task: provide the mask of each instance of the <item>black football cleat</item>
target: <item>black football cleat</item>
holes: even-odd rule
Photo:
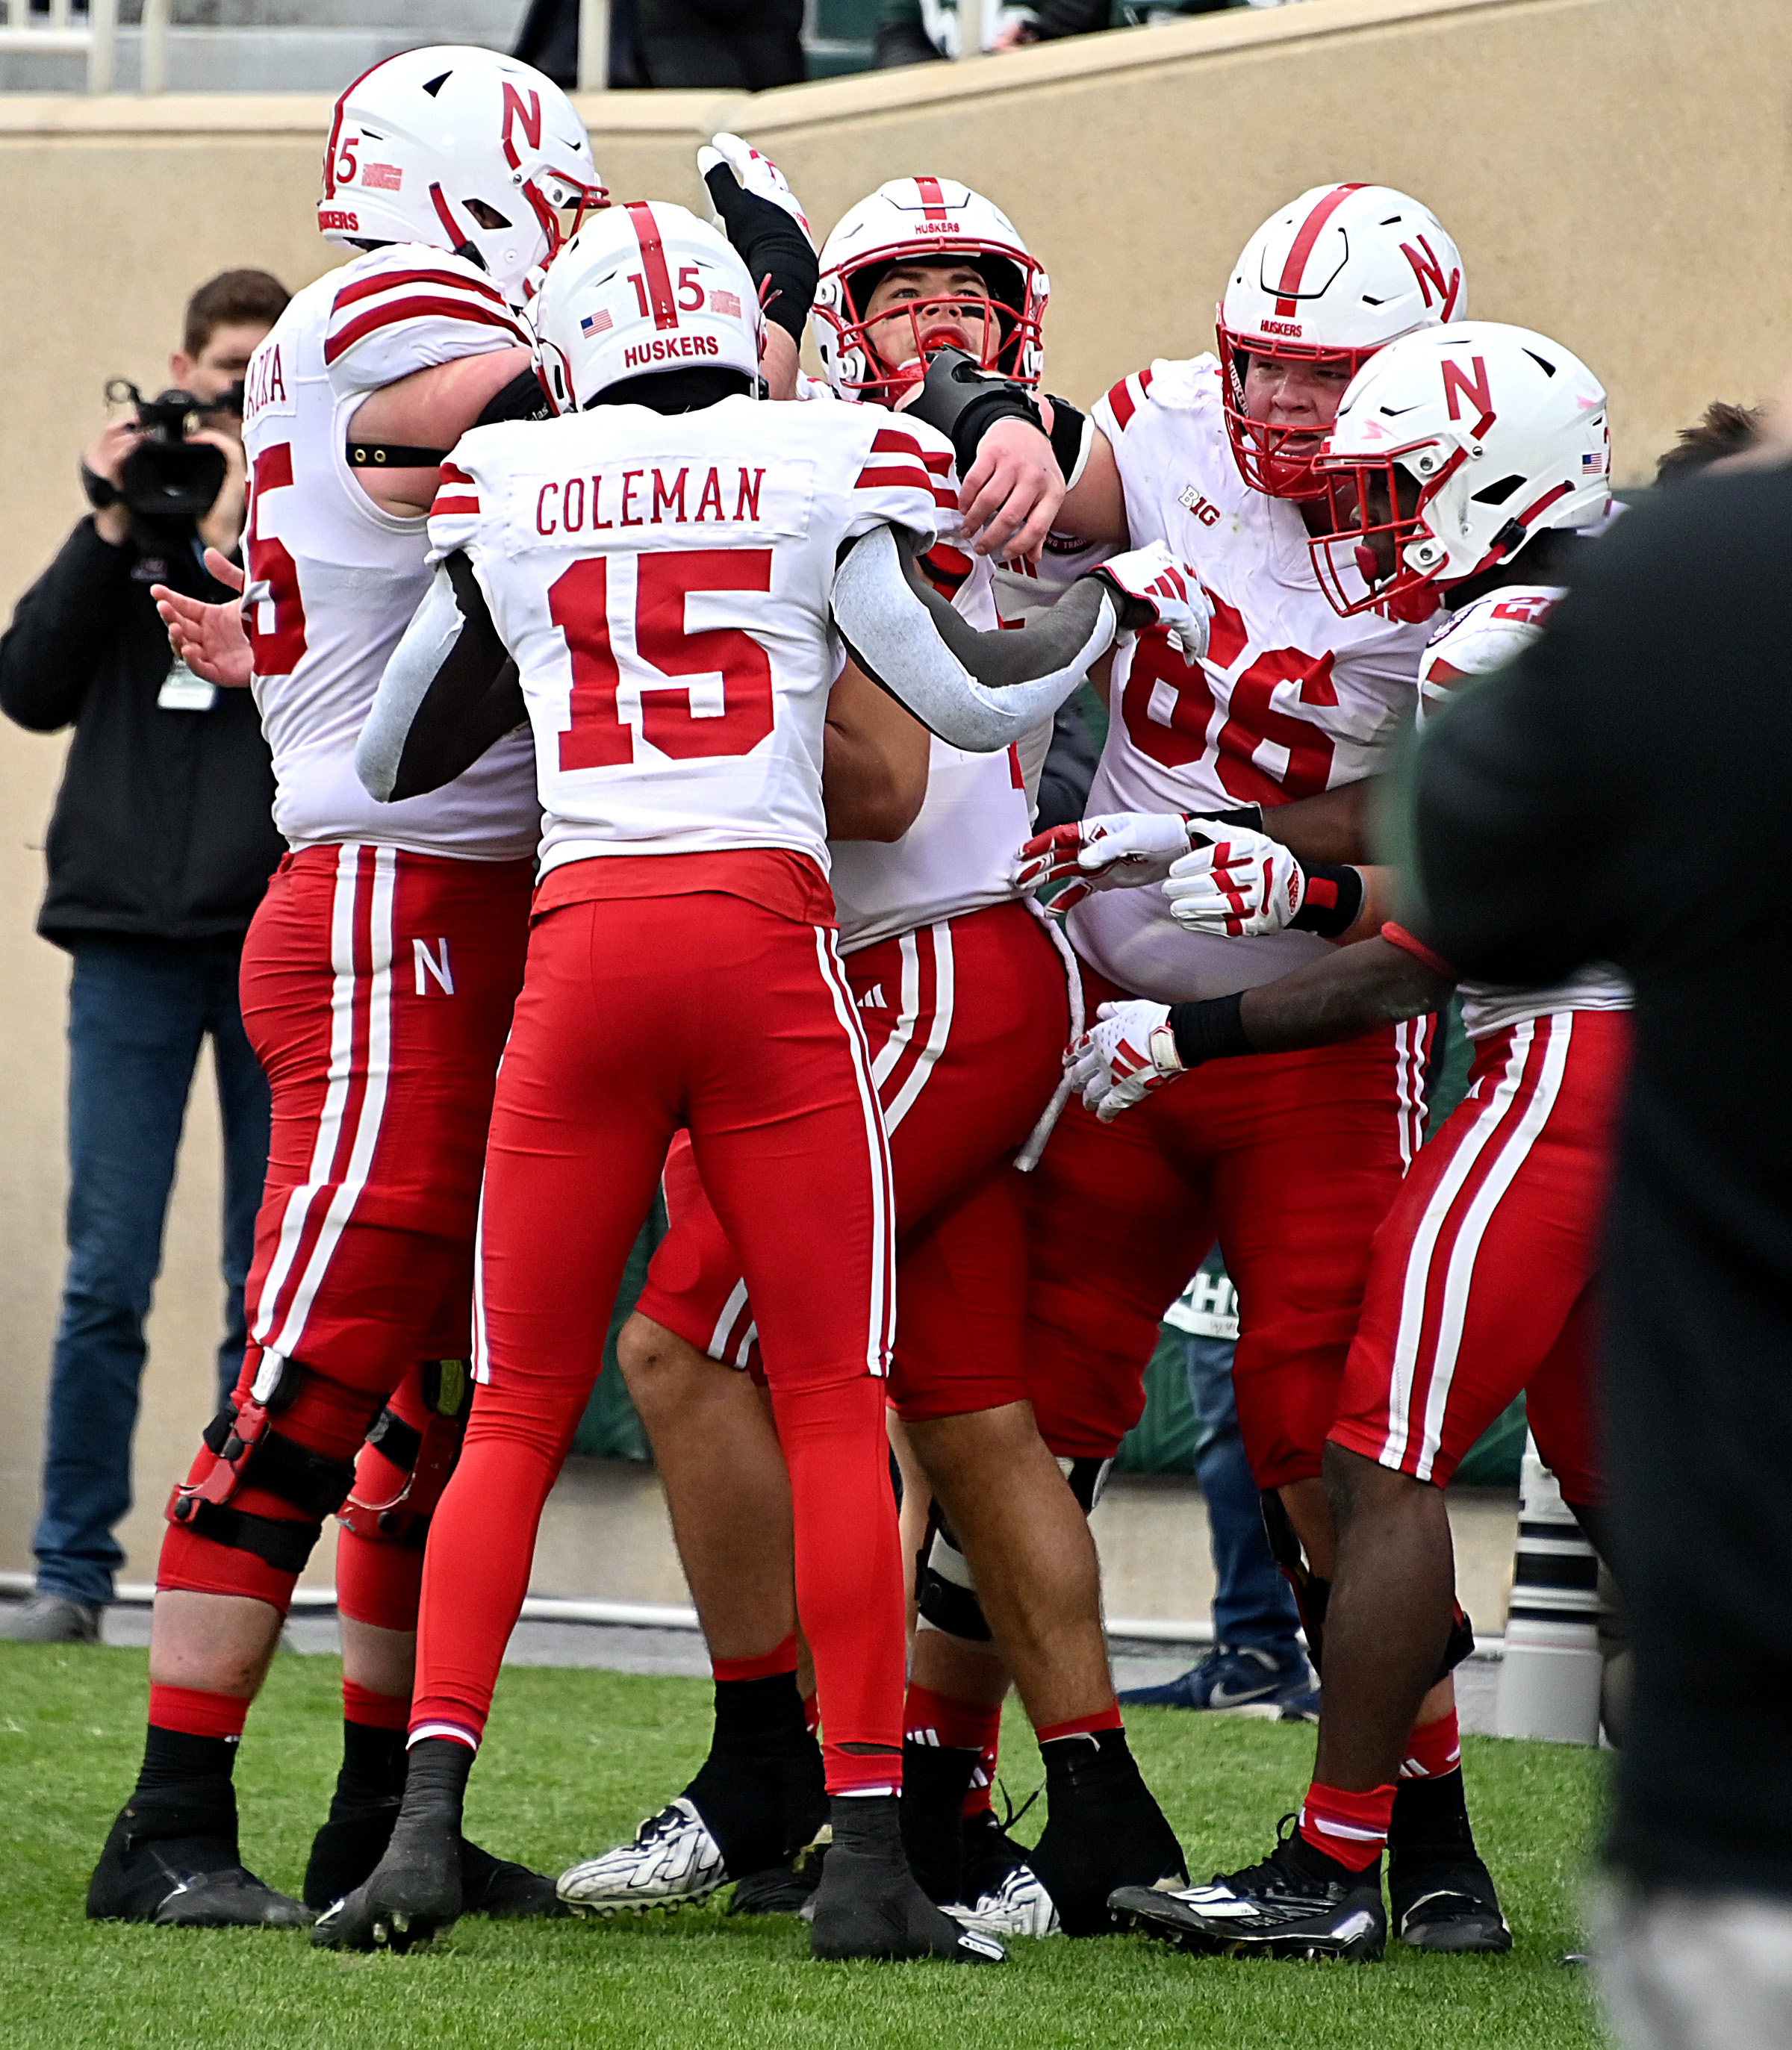
[[[831,1803],[833,1838],[814,1899],[811,1931],[812,1955],[819,1960],[875,1959],[892,1961],[933,1958],[962,1963],[997,1963],[1006,1957],[999,1943],[962,1928],[928,1899],[912,1876],[904,1853],[896,1799],[893,1796],[837,1797]]]
[[[369,1878],[385,1854],[400,1810],[400,1799],[396,1797],[356,1814],[333,1817],[320,1827],[311,1846],[303,1892],[306,1906],[322,1914],[346,1898]],[[570,1912],[557,1897],[553,1880],[519,1864],[498,1859],[463,1838],[460,1845],[463,1912],[496,1919],[560,1918]]]
[[[90,1882],[85,1910],[89,1919],[131,1921],[165,1927],[295,1928],[312,1919],[303,1904],[279,1894],[241,1865],[234,1794],[229,1779],[218,1776],[135,1793],[116,1818]]]
[[[1044,1747],[1048,1822],[1029,1856],[1030,1868],[1049,1896],[1064,1934],[1080,1936],[1111,1933],[1115,1925],[1108,1903],[1114,1891],[1187,1884],[1188,1873],[1181,1845],[1130,1755],[1122,1729],[1054,1740]]]
[[[1492,1876],[1477,1853],[1455,1846],[1390,1845],[1388,1895],[1394,1934],[1410,1947],[1439,1953],[1505,1955],[1513,1949],[1513,1935],[1504,1916]]]
[[[819,1886],[830,1845],[822,1842],[808,1847],[791,1860],[744,1875],[736,1884],[726,1912],[728,1915],[758,1916],[779,1914],[806,1915],[812,1919],[812,1902]]]
[[[491,1919],[564,1919],[572,1912],[557,1897],[555,1880],[517,1862],[499,1859],[463,1837],[459,1841],[463,1913],[482,1915]]]
[[[1373,1962],[1383,1957],[1388,1923],[1382,1901],[1380,1860],[1362,1873],[1353,1873],[1307,1844],[1286,1816],[1276,1849],[1260,1864],[1228,1875],[1216,1875],[1209,1884],[1167,1892],[1134,1886],[1117,1889],[1110,1904],[1119,1922],[1200,1955],[1319,1961]]]
[[[466,1780],[474,1758],[469,1748],[446,1739],[427,1739],[410,1751],[404,1798],[386,1850],[369,1878],[318,1918],[311,1940],[321,1947],[365,1951],[385,1948],[400,1955],[425,1944],[451,1927],[463,1911],[461,1816]]]

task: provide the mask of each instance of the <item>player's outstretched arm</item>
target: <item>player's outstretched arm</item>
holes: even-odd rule
[[[1161,622],[1185,650],[1205,645],[1206,611],[1197,588],[1161,547],[1107,563],[1073,583],[1063,598],[1023,633],[974,629],[939,596],[918,568],[920,540],[885,525],[849,544],[837,571],[832,603],[836,619],[858,666],[943,741],[974,752],[994,752],[1016,742],[1060,704],[1119,635]]]
[[[439,482],[439,466],[463,434],[476,425],[546,416],[547,403],[537,380],[529,350],[521,347],[457,357],[417,371],[371,393],[356,410],[348,427],[349,443],[385,452],[378,462],[353,466],[357,483],[381,509],[401,517],[423,515],[429,511]]]
[[[849,661],[832,687],[825,729],[822,789],[830,840],[861,840],[890,844],[901,838],[915,822],[927,797],[931,742],[927,730]]]
[[[381,801],[397,801],[432,790],[455,779],[527,715],[517,672],[498,633],[467,555],[457,550],[439,565],[435,581],[388,663],[356,750],[356,771],[369,793]]]
[[[252,681],[252,653],[238,603],[231,601],[211,605],[160,584],[151,585],[150,595],[168,630],[172,650],[197,676],[220,687],[244,688]],[[244,571],[214,548],[205,550],[205,567],[217,582],[241,592],[244,582]]]

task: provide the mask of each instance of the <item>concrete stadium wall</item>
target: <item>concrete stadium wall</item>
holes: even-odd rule
[[[702,202],[691,152],[716,127],[744,132],[783,164],[820,228],[884,177],[923,170],[966,178],[1007,208],[1051,271],[1050,384],[1083,402],[1150,357],[1204,349],[1229,261],[1269,209],[1309,185],[1341,177],[1390,183],[1425,198],[1456,235],[1468,263],[1471,311],[1538,327],[1582,353],[1610,388],[1618,477],[1632,481],[1712,396],[1756,400],[1776,390],[1791,353],[1783,260],[1792,244],[1792,9],[1782,0],[1306,0],[1297,7],[1216,15],[979,60],[794,88],[748,99],[697,93],[591,96],[582,103],[611,191]],[[296,287],[335,261],[311,225],[327,102],[310,96],[122,99],[0,95],[0,212],[9,228],[12,286],[1,302],[0,600],[10,606],[80,512],[74,457],[101,417],[101,382],[119,372],[155,385],[191,286],[227,264],[264,264]],[[43,837],[63,744],[0,727],[0,1031],[13,1080],[0,1102],[0,1569],[28,1565],[44,1374],[60,1282],[64,957],[32,936]],[[205,1413],[217,1311],[215,1119],[205,1093],[196,1100],[154,1323],[128,1576],[149,1576],[158,1504]]]

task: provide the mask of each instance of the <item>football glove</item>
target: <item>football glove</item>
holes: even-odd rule
[[[1137,631],[1154,624],[1162,626],[1187,664],[1194,665],[1207,652],[1212,606],[1194,571],[1177,559],[1161,542],[1112,556],[1087,574],[1107,584],[1122,600],[1121,624],[1124,631]]]
[[[697,167],[715,205],[717,225],[745,263],[759,292],[765,318],[782,325],[800,343],[819,275],[811,232],[801,205],[777,166],[743,139],[724,131],[697,151]]]
[[[1186,1071],[1177,1050],[1167,1006],[1144,1000],[1131,1000],[1119,1003],[1104,1003],[1099,1007],[1097,1023],[1072,1045],[1064,1058],[1072,1084],[1100,1121],[1107,1124]]]
[[[1279,931],[1290,925],[1304,902],[1307,879],[1304,869],[1286,848],[1267,835],[1197,817],[1186,821],[1193,850],[1173,862],[1161,886],[1174,920],[1188,930],[1216,935],[1255,937]]]
[[[1023,892],[1070,877],[1078,886],[1061,892],[1048,908],[1060,914],[1092,891],[1164,883],[1177,862],[1193,845],[1186,820],[1181,814],[1130,813],[1093,816],[1055,827],[1029,840],[1017,852],[1010,872],[1013,885]]]

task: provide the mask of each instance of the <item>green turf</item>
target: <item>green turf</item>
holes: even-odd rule
[[[430,1953],[407,1959],[327,1955],[287,1932],[176,1932],[86,1923],[80,1912],[87,1873],[132,1775],[145,1701],[144,1655],[124,1651],[0,1645],[0,2044],[242,2050],[435,2050],[621,2044],[650,2050],[1008,2050],[1216,2045],[1229,2049],[1574,2050],[1601,2043],[1582,1974],[1558,1961],[1576,1939],[1576,1902],[1599,1795],[1599,1758],[1570,1748],[1471,1740],[1466,1749],[1482,1844],[1499,1877],[1518,1946],[1507,1959],[1423,1958],[1393,1946],[1384,1965],[1349,1968],[1195,1960],[1138,1938],[1017,1943],[1005,1969],[814,1965],[799,1923],[725,1918],[718,1905],[610,1923],[462,1924]],[[494,1849],[551,1871],[623,1837],[687,1778],[706,1736],[708,1689],[697,1682],[528,1668],[506,1672],[470,1799],[470,1831]],[[1278,1816],[1297,1801],[1310,1763],[1310,1729],[1150,1711],[1132,1717],[1133,1744],[1183,1838],[1197,1877],[1261,1856]],[[278,1660],[239,1765],[247,1860],[268,1880],[295,1892],[337,1759],[339,1671],[333,1660],[288,1656]],[[1037,1778],[1037,1756],[1022,1725],[1008,1733],[1021,1792]]]

